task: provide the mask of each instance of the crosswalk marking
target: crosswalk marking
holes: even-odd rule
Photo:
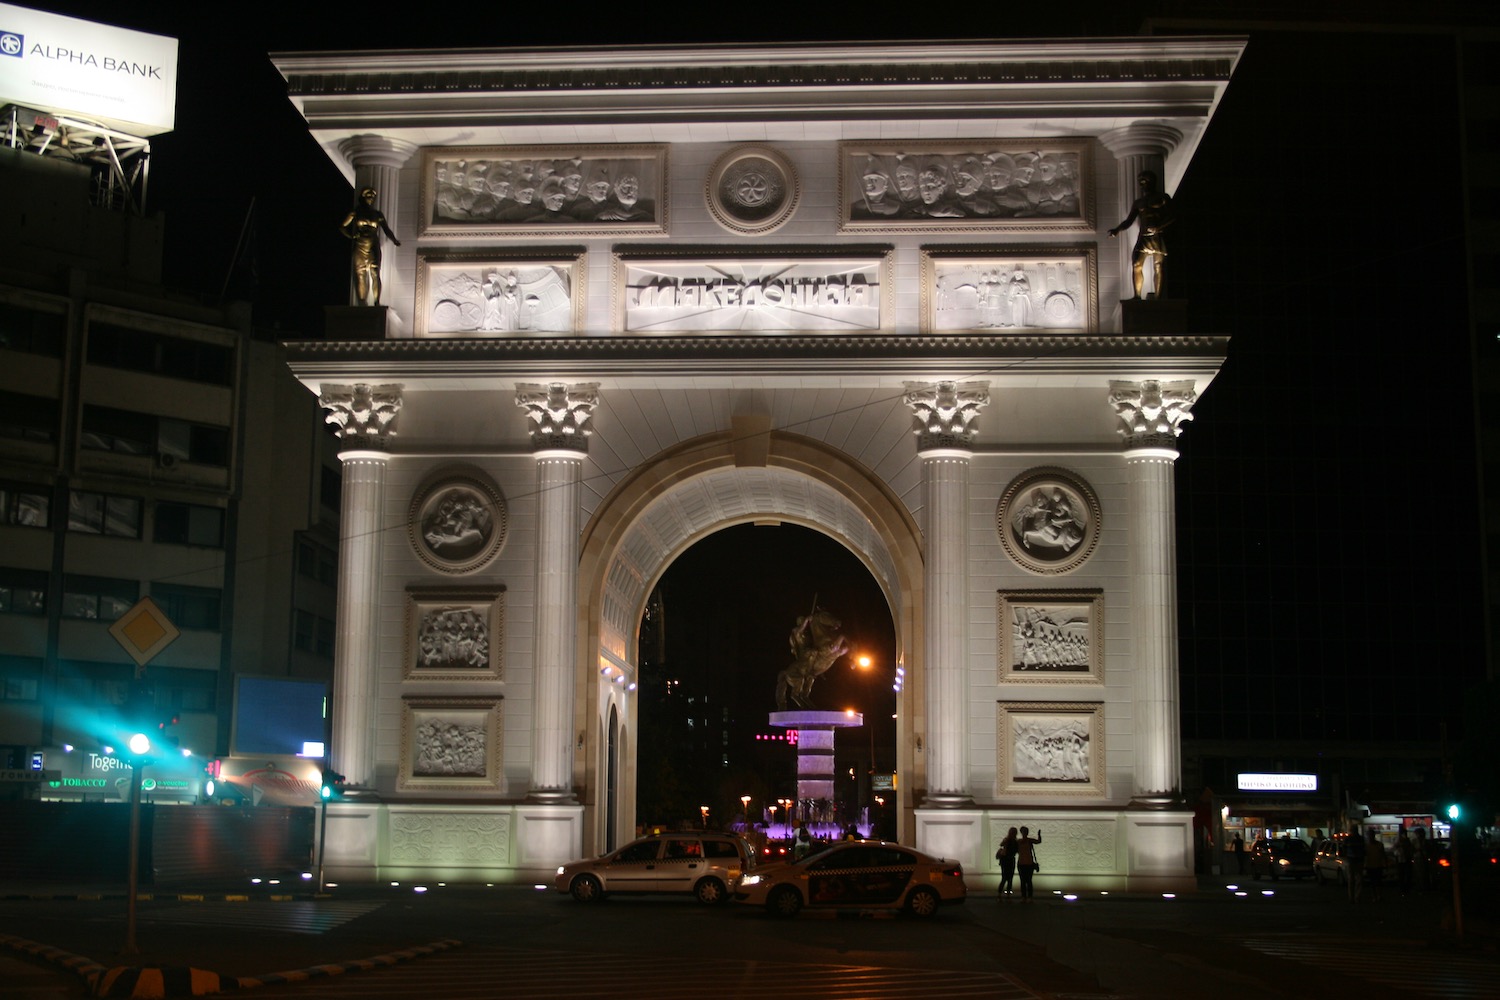
[[[1245,947],[1271,956],[1314,965],[1322,969],[1417,994],[1447,998],[1494,997],[1500,976],[1500,963],[1491,957],[1444,951],[1435,951],[1418,942],[1368,941],[1355,938],[1309,938],[1288,936],[1245,939],[1241,942]]]
[[[929,1000],[933,997],[997,1000],[1039,1000],[1038,995],[1004,973],[888,968],[863,965],[806,964],[750,959],[683,960],[678,958],[596,953],[581,962],[577,952],[467,946],[398,967],[298,985],[297,995],[358,998],[409,997],[421,994],[421,984],[440,984],[444,1000],[522,997],[532,1000],[583,1000],[607,996],[613,1000],[698,1000],[707,995],[724,1000],[762,1000],[769,996],[784,1000]],[[263,997],[282,995],[273,988],[257,991]]]

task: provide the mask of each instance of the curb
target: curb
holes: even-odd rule
[[[189,967],[140,967],[122,966],[107,968],[85,957],[8,934],[0,934],[0,946],[51,962],[76,973],[89,984],[91,995],[97,997],[154,999],[179,996],[200,996],[241,989],[296,982],[388,966],[461,946],[461,940],[445,939],[426,945],[364,959],[249,977],[233,977]]]
[[[253,894],[237,892],[209,893],[174,893],[142,892],[135,895],[138,901],[217,902],[318,900],[334,898],[330,894],[308,892],[291,894],[285,893],[257,893]],[[88,902],[124,900],[129,898],[128,892],[77,892],[73,893],[20,893],[0,894],[0,901],[79,901]]]

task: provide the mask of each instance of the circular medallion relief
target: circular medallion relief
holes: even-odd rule
[[[1101,509],[1096,495],[1084,481],[1063,469],[1054,467],[1039,467],[1027,471],[1013,481],[1002,496],[997,509],[997,525],[1002,545],[1011,559],[1024,568],[1039,574],[1059,574],[1071,571],[1086,560],[1097,545],[1101,520]]]
[[[460,473],[440,473],[414,495],[409,514],[408,527],[411,544],[422,560],[440,571],[457,574],[471,572],[484,567],[498,552],[506,539],[507,509],[503,498],[494,483],[476,469]]]
[[[757,235],[771,232],[786,222],[795,211],[800,194],[796,173],[789,160],[774,150],[756,145],[734,148],[719,158],[710,170],[706,184],[706,200],[712,216],[724,228],[741,235]]]

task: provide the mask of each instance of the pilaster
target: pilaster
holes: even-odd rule
[[[905,383],[905,401],[913,412],[921,466],[926,516],[924,575],[925,589],[925,627],[924,664],[927,680],[927,806],[959,809],[973,804],[968,785],[965,679],[967,660],[967,548],[965,531],[969,473],[979,410],[989,402],[988,383]]]
[[[371,788],[375,779],[374,741],[377,692],[375,688],[382,538],[385,526],[384,493],[390,441],[396,435],[403,385],[321,385],[320,403],[327,411],[326,422],[334,425],[341,443],[342,481],[338,590],[330,762],[356,788]]]
[[[1122,423],[1120,431],[1125,440],[1130,520],[1131,615],[1135,667],[1134,702],[1136,745],[1132,806],[1140,808],[1168,809],[1181,798],[1181,754],[1175,561],[1175,509],[1173,465],[1178,455],[1175,440],[1196,399],[1193,382],[1111,382],[1109,401]]]
[[[538,503],[533,767],[528,798],[536,802],[565,803],[574,801],[573,786],[574,741],[572,731],[576,645],[579,493],[582,464],[587,451],[588,421],[598,401],[597,383],[569,385],[556,382],[548,385],[517,384],[516,404],[527,412],[537,468]]]

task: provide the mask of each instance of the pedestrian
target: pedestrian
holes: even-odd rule
[[[1415,847],[1406,829],[1402,829],[1398,837],[1395,847],[1395,857],[1400,893],[1404,897],[1410,894],[1412,886],[1413,868],[1413,860],[1415,856]]]
[[[799,860],[807,856],[811,850],[812,844],[806,826],[799,826],[793,845],[793,860]]]
[[[1342,847],[1344,853],[1345,867],[1349,899],[1351,903],[1358,903],[1363,895],[1364,881],[1365,844],[1360,832],[1356,830],[1344,835]]]
[[[996,858],[1001,868],[1001,878],[998,892],[1001,899],[1013,895],[1013,881],[1016,867],[1018,847],[1016,827],[1011,827],[997,849]]]
[[[1377,832],[1371,829],[1365,852],[1364,871],[1364,880],[1372,901],[1379,901],[1387,864],[1387,854]]]
[[[1021,880],[1021,894],[1023,902],[1034,902],[1033,876],[1040,868],[1035,846],[1041,844],[1042,832],[1038,827],[1036,839],[1032,839],[1028,836],[1029,830],[1027,826],[1021,826],[1017,843],[1016,861]]]
[[[1242,837],[1240,833],[1236,831],[1231,844],[1231,850],[1236,860],[1237,874],[1244,875],[1246,870],[1245,845]]]
[[[1431,887],[1431,854],[1427,840],[1427,827],[1419,826],[1414,828],[1413,871],[1415,878],[1415,887],[1417,892],[1427,892]]]

